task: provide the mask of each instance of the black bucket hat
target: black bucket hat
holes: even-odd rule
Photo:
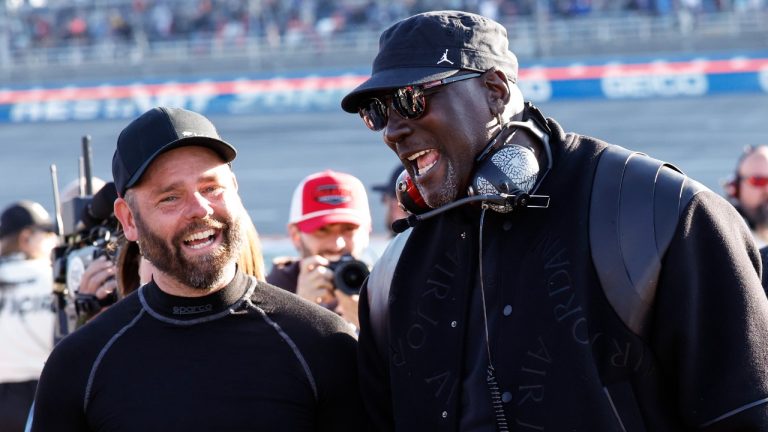
[[[426,83],[446,78],[463,70],[483,72],[495,66],[504,71],[511,82],[517,82],[518,58],[510,51],[506,29],[497,22],[479,15],[460,11],[436,11],[414,15],[393,25],[382,33],[379,43],[379,52],[374,60],[371,77],[343,98],[341,105],[346,112],[356,113],[361,101],[371,94],[382,90]]]
[[[117,141],[117,147],[113,157],[112,168],[115,187],[119,196],[123,197],[127,189],[137,184],[148,167],[161,154],[175,148],[192,145],[206,147],[213,150],[226,162],[230,162],[236,158],[236,149],[221,139],[213,124],[201,114],[180,108],[157,107],[146,112],[129,124],[121,133]]]

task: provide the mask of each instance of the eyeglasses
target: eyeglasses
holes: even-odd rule
[[[750,185],[756,187],[763,187],[768,186],[768,177],[762,176],[748,176],[746,177],[741,177],[741,181],[742,180],[746,182]]]
[[[451,77],[418,85],[407,86],[396,89],[389,95],[367,99],[358,109],[359,114],[368,128],[374,131],[381,131],[387,124],[389,115],[385,100],[390,99],[390,106],[395,109],[400,116],[406,119],[412,120],[420,118],[426,110],[426,97],[432,90],[444,85],[481,76],[481,73],[471,73]]]

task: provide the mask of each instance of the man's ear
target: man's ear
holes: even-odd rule
[[[122,227],[125,238],[130,241],[138,241],[138,231],[136,227],[134,216],[128,204],[124,198],[120,197],[114,203],[114,212],[115,216],[119,221]]]
[[[297,251],[301,251],[302,247],[301,232],[296,224],[292,223],[287,226],[289,236],[294,246]]]
[[[488,93],[488,100],[492,113],[503,113],[506,105],[510,100],[510,90],[506,75],[503,71],[494,67],[485,72],[481,78],[485,87],[489,89]]]
[[[240,188],[239,187],[236,176],[234,172],[231,172],[232,178],[233,183],[235,191],[236,191]]]
[[[739,179],[733,178],[723,184],[723,188],[726,196],[732,200],[738,201],[739,197],[738,190],[738,185]]]

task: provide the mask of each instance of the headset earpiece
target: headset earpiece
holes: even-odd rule
[[[483,159],[479,161],[468,190],[468,196],[485,195],[518,195],[531,193],[539,173],[539,164],[532,150],[526,147],[514,144],[505,143]],[[489,203],[489,208],[501,213],[511,212],[514,208],[513,203],[506,203],[502,205]]]
[[[411,214],[422,214],[431,209],[425,202],[412,179],[405,168],[397,179],[396,186],[396,195],[400,208]]]

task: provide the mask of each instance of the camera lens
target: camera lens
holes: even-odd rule
[[[338,262],[333,266],[334,270],[334,284],[336,288],[349,295],[359,294],[361,288],[364,281],[368,276],[370,272],[367,266],[364,262],[354,259],[346,259]]]

